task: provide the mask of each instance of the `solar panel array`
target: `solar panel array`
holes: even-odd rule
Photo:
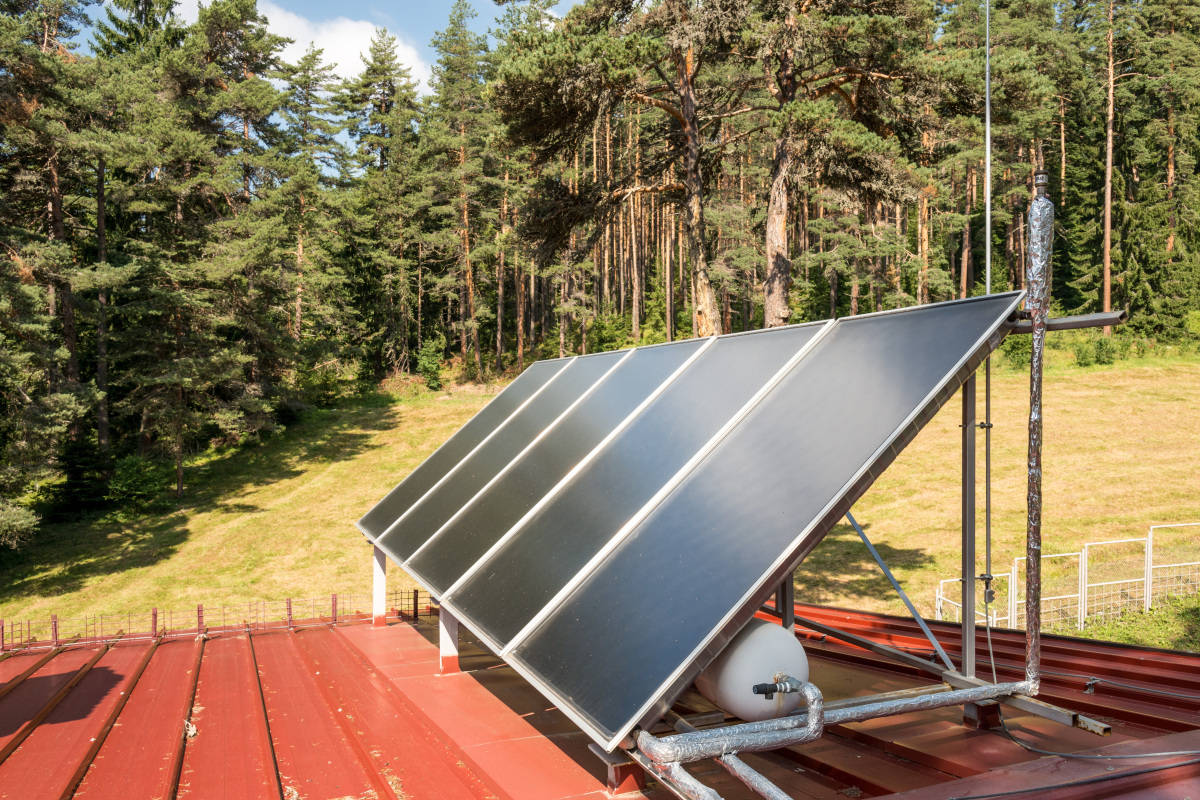
[[[359,528],[488,645],[609,751],[634,727],[660,718],[672,700],[721,649],[1002,338],[1023,293],[1017,292],[828,321],[534,363],[359,521]]]

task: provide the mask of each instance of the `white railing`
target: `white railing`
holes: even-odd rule
[[[1165,563],[1156,563],[1155,531],[1200,527],[1200,522],[1153,525],[1145,537],[1085,543],[1078,552],[1042,555],[1042,618],[1047,628],[1073,626],[1082,630],[1087,619],[1116,616],[1131,611],[1149,611],[1155,602],[1171,597],[1200,593],[1200,560],[1179,560],[1200,558],[1200,542],[1190,539],[1172,543],[1156,555]],[[1022,556],[1012,560],[1010,571],[993,575],[992,588],[996,597],[986,608],[982,598],[983,586],[977,581],[976,619],[978,623],[1017,628],[1024,625],[1023,566],[1026,559]],[[935,619],[960,622],[962,603],[954,598],[961,596],[960,578],[939,580],[935,597]]]

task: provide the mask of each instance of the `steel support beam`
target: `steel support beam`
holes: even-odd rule
[[[1100,328],[1123,323],[1127,318],[1127,312],[1122,311],[1100,312],[1089,314],[1046,319],[1045,331],[1053,331],[1092,328]],[[1009,328],[1009,334],[1031,334],[1033,330],[1033,323],[1031,319],[1013,321]]]
[[[976,438],[976,380],[973,373],[962,386],[962,410],[961,431],[962,451],[961,532],[962,536],[961,553],[961,626],[962,646],[960,662],[960,672],[971,677],[975,674],[976,655],[975,568],[976,556],[975,552]]]

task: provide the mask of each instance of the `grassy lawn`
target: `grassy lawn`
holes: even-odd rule
[[[1145,536],[1151,524],[1200,521],[1200,357],[1128,359],[1111,366],[1076,367],[1068,350],[1049,350],[1044,392],[1043,554],[1076,552],[1083,543]],[[855,506],[855,515],[920,609],[931,614],[937,581],[960,574],[960,399],[953,398]],[[1014,557],[1024,555],[1028,394],[1028,374],[998,365],[993,368],[993,574],[1010,571]],[[902,606],[848,525],[842,524],[814,551],[797,572],[798,599],[901,614]],[[1184,530],[1158,536],[1156,553],[1190,552],[1189,561],[1200,560],[1200,534]],[[1047,566],[1045,594],[1074,590],[1074,563]],[[983,572],[983,455],[980,435],[977,466],[980,483],[977,520],[979,533],[977,574]],[[1137,576],[1141,547],[1129,547]],[[1091,580],[1096,581],[1103,565],[1092,563]],[[983,399],[981,370],[978,413],[982,420]]]
[[[268,599],[327,597],[331,592],[369,594],[371,549],[353,522],[488,400],[497,387],[447,394],[427,393],[401,400],[383,393],[333,411],[316,411],[263,444],[197,460],[188,468],[186,497],[166,511],[124,521],[102,520],[49,526],[25,552],[0,552],[0,619],[34,620],[99,613],[145,612],[152,607],[183,610],[201,603],[212,607]],[[391,589],[413,585],[399,570],[389,570]]]
[[[370,549],[352,523],[492,396],[493,388],[395,396],[382,393],[337,410],[315,412],[262,445],[196,460],[188,469],[187,497],[166,511],[123,521],[94,521],[50,526],[26,552],[0,554],[0,618],[21,620],[94,613],[230,605],[262,599],[301,598],[370,591]],[[1045,386],[1044,553],[1072,552],[1085,542],[1143,536],[1151,523],[1200,520],[1200,356],[1130,359],[1109,367],[1076,367],[1068,350],[1050,350]],[[959,568],[959,400],[955,396],[857,505],[854,512],[921,610],[931,612],[937,579],[956,576]],[[1024,549],[1027,374],[998,365],[993,371],[993,489],[994,573],[1004,572]],[[895,612],[903,609],[850,528],[840,524],[796,573],[799,600]],[[1194,611],[1163,642],[1195,642],[1200,623]],[[1196,534],[1172,540],[1200,555]],[[399,570],[392,570],[393,589],[411,585]],[[982,487],[979,519],[982,560]],[[981,435],[979,453],[981,488],[983,463]]]

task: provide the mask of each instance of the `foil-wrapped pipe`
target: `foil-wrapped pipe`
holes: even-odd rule
[[[684,763],[745,752],[757,752],[796,745],[818,738],[826,725],[843,724],[899,714],[978,702],[1004,696],[1028,693],[1028,683],[988,684],[970,688],[871,702],[825,710],[822,705],[810,706],[807,712],[771,720],[707,729],[659,739],[644,731],[637,736],[637,751],[657,763]]]
[[[705,785],[695,778],[679,763],[657,763],[635,749],[628,752],[631,758],[657,779],[673,794],[687,800],[723,800],[722,796],[712,788]]]
[[[1041,582],[1042,449],[1043,427],[1042,404],[1042,387],[1045,333],[1049,310],[1050,278],[1053,231],[1054,206],[1047,196],[1048,172],[1037,171],[1034,178],[1035,192],[1028,214],[1030,234],[1029,261],[1027,273],[1027,309],[1031,317],[1032,335],[1030,378],[1030,406],[1028,432],[1027,540],[1026,553],[1026,679],[1032,695],[1037,695],[1040,683]]]
[[[752,768],[735,755],[727,755],[716,758],[717,763],[756,794],[768,800],[791,800],[790,796],[779,787],[760,773]],[[674,722],[675,729],[681,733],[692,733],[698,730],[680,716]]]

